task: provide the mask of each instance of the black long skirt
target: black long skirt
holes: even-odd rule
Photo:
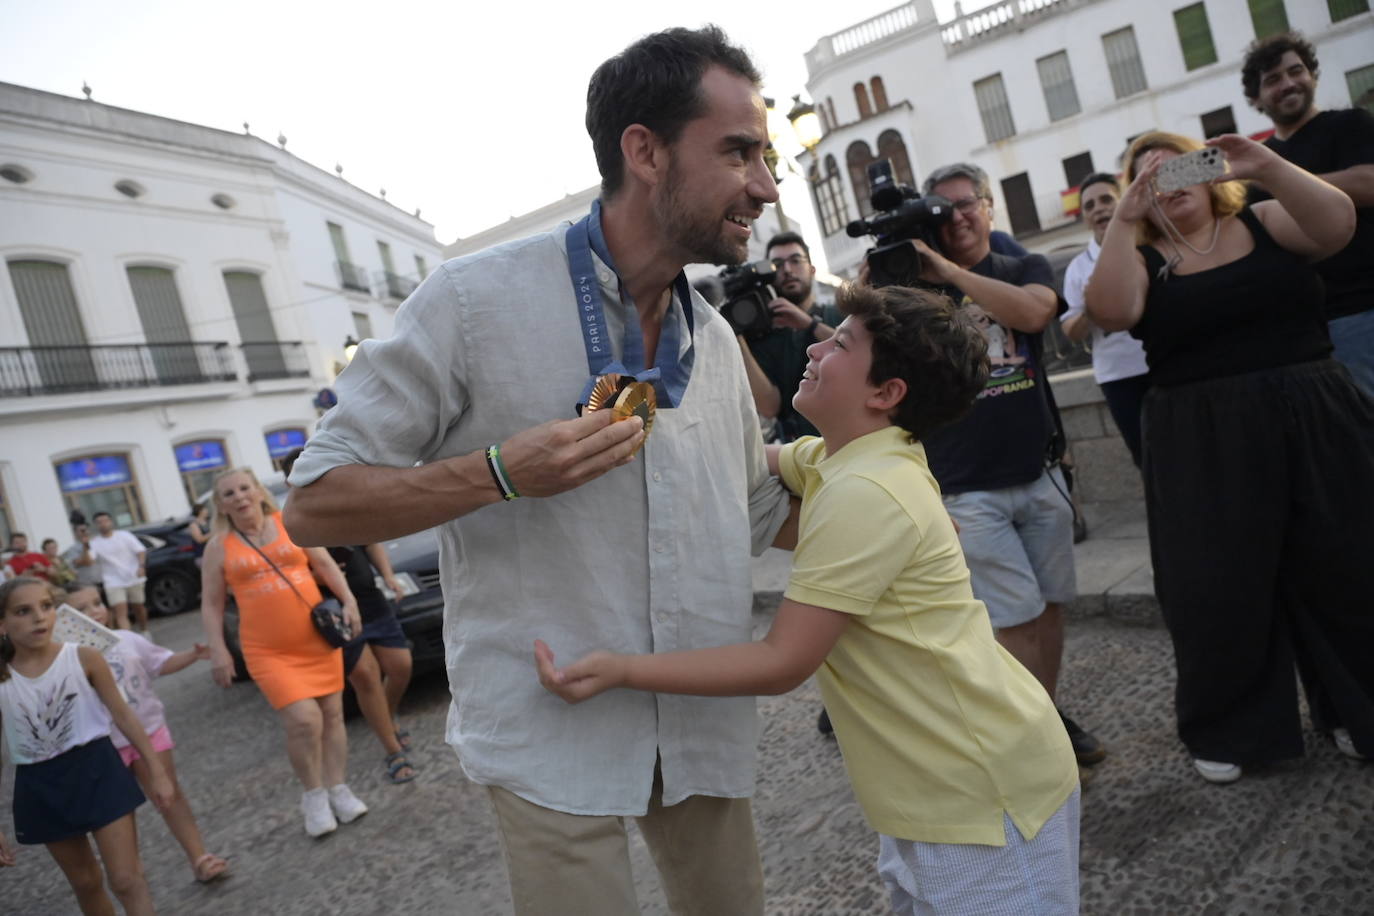
[[[1150,391],[1145,402],[1143,471],[1156,590],[1175,649],[1178,673],[1176,704],[1180,736],[1194,757],[1240,765],[1301,756],[1303,748],[1297,698],[1296,665],[1318,729],[1347,726],[1359,751],[1374,757],[1374,540],[1374,401],[1355,388],[1343,366],[1324,360]]]

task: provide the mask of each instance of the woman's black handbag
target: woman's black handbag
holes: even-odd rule
[[[311,607],[311,620],[315,628],[332,648],[341,648],[353,639],[353,634],[347,623],[342,605],[337,599],[330,597]],[[241,539],[256,551],[286,583],[302,602],[308,603],[291,581],[267,555],[235,526],[235,531]]]

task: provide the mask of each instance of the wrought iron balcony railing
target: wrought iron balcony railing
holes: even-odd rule
[[[345,261],[336,261],[336,266],[339,276],[340,285],[345,289],[349,289],[370,294],[372,290],[369,284],[366,270],[362,267]]]
[[[273,379],[309,377],[309,369],[303,343],[299,341],[243,342],[241,346],[248,369],[248,381],[252,382]]]
[[[418,285],[417,281],[405,276],[392,273],[388,271],[381,271],[378,278],[382,283],[389,298],[403,300],[409,296]]]
[[[235,380],[237,376],[229,344],[225,342],[190,342],[186,343],[84,346],[0,347],[0,397],[30,396],[78,392],[192,384]]]

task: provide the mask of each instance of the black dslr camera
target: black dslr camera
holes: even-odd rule
[[[725,267],[718,276],[723,290],[723,303],[719,308],[720,312],[735,333],[751,339],[760,337],[773,329],[773,315],[768,304],[778,296],[773,287],[778,273],[771,263],[767,260]]]
[[[885,158],[868,164],[867,169],[872,206],[879,212],[870,220],[857,220],[848,224],[846,231],[850,237],[874,236],[878,245],[866,254],[873,287],[894,286],[916,287],[925,285],[919,278],[922,268],[920,254],[908,241],[919,238],[933,248],[937,248],[936,234],[939,226],[952,217],[952,203],[947,199],[937,195],[922,197],[910,186],[898,184],[894,179],[891,161]]]

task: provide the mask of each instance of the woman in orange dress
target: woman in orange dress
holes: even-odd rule
[[[344,783],[347,749],[341,698],[344,681],[342,650],[330,647],[311,622],[311,609],[322,600],[312,569],[343,603],[347,621],[355,633],[362,629],[357,607],[341,571],[323,548],[300,548],[290,541],[273,500],[250,469],[240,468],[221,473],[214,482],[212,536],[205,549],[202,570],[202,612],[215,682],[227,688],[233,679],[233,660],[224,642],[223,621],[226,593],[232,590],[239,610],[241,647],[250,674],[276,711],[285,731],[288,757],[304,791],[301,804],[307,833],[317,838],[366,813],[367,808]]]

